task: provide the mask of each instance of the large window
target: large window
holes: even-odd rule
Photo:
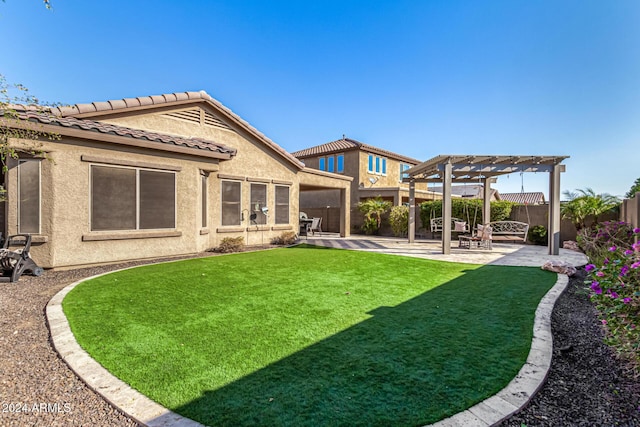
[[[19,220],[18,233],[40,234],[40,218],[41,214],[40,209],[41,191],[40,160],[20,160],[18,167],[18,214]]]
[[[250,199],[252,215],[255,215],[255,217],[252,221],[252,223],[257,224],[266,224],[266,220],[267,216],[261,209],[267,206],[267,184],[262,184],[252,183],[251,186],[251,199]]]
[[[237,181],[222,181],[222,226],[236,226],[241,225],[241,183]]]
[[[339,155],[332,156],[320,157],[318,160],[318,169],[324,171],[342,173],[344,172],[344,154],[337,154]]]
[[[368,167],[367,169],[369,173],[380,175],[386,175],[387,171],[386,172],[387,164],[387,159],[384,157],[376,156],[372,154],[368,154]]]
[[[289,224],[289,186],[275,186],[275,224]]]
[[[131,168],[91,165],[91,230],[95,231],[114,230],[139,230],[175,228],[176,216],[176,201],[175,172],[170,172]]]

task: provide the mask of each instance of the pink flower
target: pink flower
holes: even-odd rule
[[[640,261],[638,261],[631,264],[630,268],[635,269],[639,268],[640,266]]]
[[[625,265],[621,268],[620,274],[619,272],[619,277],[621,277],[625,276],[628,271],[629,271],[629,267]]]
[[[596,268],[594,264],[587,264],[585,267],[585,271],[589,272],[595,269]]]
[[[632,300],[631,298],[627,297],[623,298],[624,305],[625,304],[629,304]]]
[[[607,321],[604,319],[602,319],[601,322],[604,326],[605,325],[607,324]]]
[[[628,250],[625,250],[624,254],[627,256],[631,255],[635,252],[632,250],[626,249]]]
[[[611,298],[616,299],[620,296],[615,292],[614,291],[610,292],[610,294]]]
[[[600,271],[599,271],[594,274],[597,274],[595,275],[599,277],[603,277],[605,276],[604,272]]]
[[[610,252],[614,252],[618,249],[617,248],[614,244],[614,246],[611,246],[609,249]]]
[[[636,251],[640,251],[640,242],[637,242],[632,245],[633,250]]]
[[[637,228],[637,227],[633,229],[633,232],[637,234],[640,233],[640,228]]]

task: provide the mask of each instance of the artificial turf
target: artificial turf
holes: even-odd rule
[[[536,268],[459,264],[379,254],[302,246],[145,266],[101,276],[78,285],[66,297],[62,305],[78,342],[109,371],[146,395],[174,411],[208,425],[417,425],[433,422],[464,409],[499,391],[517,374],[529,352],[535,308],[542,297],[555,284],[555,275]]]

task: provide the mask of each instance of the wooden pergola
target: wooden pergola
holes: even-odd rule
[[[560,243],[560,174],[565,171],[565,166],[560,163],[570,156],[508,155],[439,155],[411,168],[404,172],[409,176],[402,181],[410,183],[409,195],[410,200],[409,225],[408,235],[410,244],[415,241],[416,220],[415,187],[415,182],[441,183],[443,189],[442,202],[443,229],[442,236],[442,254],[449,254],[451,249],[451,189],[452,183],[481,183],[483,187],[483,221],[487,223],[490,216],[490,204],[491,184],[496,182],[498,176],[518,172],[549,172],[548,254],[558,256]]]

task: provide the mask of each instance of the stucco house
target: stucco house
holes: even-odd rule
[[[357,208],[358,203],[369,198],[380,196],[385,200],[391,201],[394,206],[409,202],[409,184],[401,181],[407,177],[404,171],[421,163],[421,161],[383,149],[343,136],[341,139],[291,153],[309,167],[353,178],[349,202],[351,213],[352,230],[359,228],[362,223],[362,215]],[[300,210],[318,215],[337,215],[331,212],[341,208],[338,192],[329,190],[318,190],[318,191],[302,193],[300,201]],[[416,185],[416,199],[418,203],[428,200],[441,199],[442,194],[428,190],[426,182]],[[336,229],[336,222],[327,224],[329,230]]]
[[[36,126],[40,131],[58,133],[59,140],[40,139],[37,144],[44,156],[29,155],[33,141],[10,140],[10,145],[18,149],[21,158],[8,160],[4,181],[6,199],[0,220],[3,234],[29,233],[33,235],[32,257],[44,268],[72,266],[195,253],[217,246],[224,237],[243,236],[246,244],[261,244],[286,231],[299,231],[299,198],[302,191],[321,188],[334,190],[345,202],[349,199],[352,177],[309,168],[205,92],[184,92],[75,105],[53,109],[44,115],[27,107],[19,112],[20,118],[9,126]],[[341,235],[349,235],[349,209],[340,212]]]

